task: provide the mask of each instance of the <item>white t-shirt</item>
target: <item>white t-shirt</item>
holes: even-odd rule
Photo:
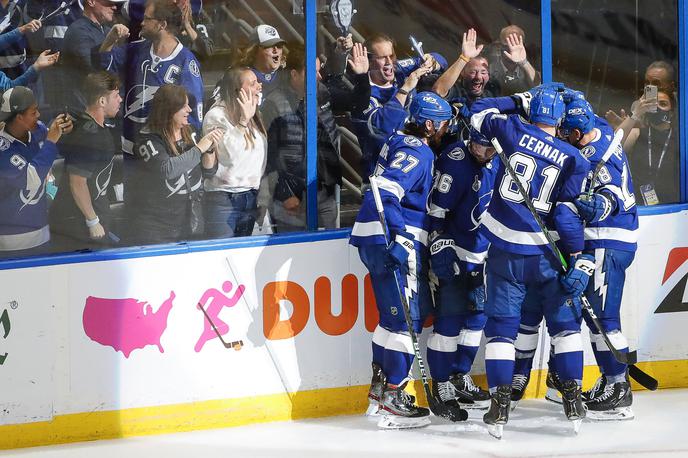
[[[214,177],[205,180],[204,187],[206,191],[242,192],[253,189],[259,189],[261,179],[265,170],[267,157],[267,139],[261,132],[255,131],[256,136],[253,140],[253,146],[249,149],[244,135],[246,130],[231,123],[228,118],[224,103],[218,102],[208,111],[203,120],[203,136],[215,128],[221,128],[225,132],[222,139],[217,148],[218,169]]]

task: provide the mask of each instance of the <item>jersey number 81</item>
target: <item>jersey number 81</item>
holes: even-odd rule
[[[536,210],[545,213],[549,213],[553,204],[549,200],[560,172],[559,168],[553,165],[549,165],[542,170],[540,174],[543,177],[535,182],[537,183],[541,182],[539,188],[539,195],[532,203]],[[530,156],[522,153],[515,153],[509,158],[509,162],[527,194],[529,194],[532,181],[536,178],[536,173],[538,168],[536,160]],[[521,204],[524,200],[517,187],[508,173],[505,174],[499,188],[500,194],[505,200]]]

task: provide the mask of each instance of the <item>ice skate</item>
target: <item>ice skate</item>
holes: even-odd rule
[[[451,407],[460,408],[456,395],[456,391],[454,386],[451,381],[447,381],[441,382],[433,380],[432,387],[432,393],[435,398],[440,400],[444,404]]]
[[[501,439],[503,432],[503,427],[508,421],[510,405],[510,401],[512,389],[511,385],[499,385],[491,395],[491,403],[488,412],[483,416],[483,420],[488,426],[488,433],[497,439]]]
[[[386,383],[386,376],[379,365],[375,363],[372,363],[372,371],[373,373],[370,388],[368,394],[369,405],[365,414],[367,416],[378,416],[380,408],[380,401],[383,389]]]
[[[530,371],[527,375],[521,374],[514,374],[512,381],[512,388],[511,399],[510,403],[512,412],[514,410],[520,401],[522,399],[530,379]]]
[[[634,414],[631,408],[633,398],[631,388],[628,382],[624,381],[612,384],[606,384],[601,394],[598,395],[585,403],[588,410],[588,416],[591,420],[602,421],[609,421],[630,420],[634,418]]]
[[[562,404],[562,400],[561,391],[562,391],[561,382],[558,376],[554,371],[548,370],[546,381],[547,390],[546,392],[545,399],[558,404]]]
[[[582,392],[582,398],[583,402],[587,404],[589,402],[604,392],[606,385],[606,378],[603,374],[597,380],[594,386],[589,390]]]
[[[456,397],[460,406],[461,407],[467,409],[487,409],[490,404],[490,393],[482,389],[474,383],[470,375],[466,374],[454,374],[450,377],[450,381],[454,388]]]
[[[562,399],[565,415],[573,424],[574,432],[578,435],[582,421],[586,416],[586,410],[581,397],[581,388],[575,380],[568,380],[560,383],[561,389]]]
[[[385,429],[397,429],[418,428],[426,426],[430,424],[429,413],[428,409],[414,405],[413,401],[413,397],[404,391],[407,381],[397,386],[386,384],[383,390],[380,403],[380,408],[379,415],[383,415],[378,423],[378,427]]]

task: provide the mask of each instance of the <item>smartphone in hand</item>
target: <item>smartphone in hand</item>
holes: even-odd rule
[[[655,85],[646,85],[644,88],[644,96],[645,100],[651,101],[654,103],[653,107],[648,111],[653,112],[657,112],[658,100],[658,87]]]

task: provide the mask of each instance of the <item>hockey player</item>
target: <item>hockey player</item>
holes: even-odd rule
[[[489,244],[485,235],[479,232],[480,218],[487,208],[492,192],[499,161],[489,140],[472,128],[469,142],[459,141],[449,146],[437,161],[436,181],[432,194],[429,214],[431,218],[430,250],[432,271],[438,279],[438,286],[435,292],[434,330],[428,341],[427,355],[433,381],[433,394],[445,403],[466,408],[488,408],[490,401],[489,393],[475,385],[468,374],[478,351],[486,318],[483,311],[485,302],[484,264]]]
[[[414,351],[397,290],[394,272],[399,268],[402,284],[398,288],[406,294],[415,331],[419,333],[431,307],[429,294],[428,273],[427,234],[429,223],[426,207],[433,182],[434,153],[429,144],[436,144],[445,132],[452,113],[449,104],[434,93],[422,92],[417,94],[410,106],[410,117],[403,131],[393,134],[381,150],[375,171],[387,221],[391,243],[386,247],[383,228],[379,222],[372,192],[366,193],[349,242],[358,247],[360,256],[370,273],[380,319],[373,336],[372,350],[373,358],[373,377],[368,397],[371,403],[370,412],[379,409],[385,414],[388,427],[405,428],[429,425],[429,410],[414,405],[414,399],[404,391],[414,356]]]
[[[557,230],[562,250],[570,259],[568,271],[560,276],[560,263],[549,247],[547,240],[506,167],[501,168],[495,180],[495,188],[490,205],[482,220],[482,229],[491,243],[487,265],[486,340],[486,368],[491,397],[490,409],[483,417],[493,435],[501,438],[501,428],[508,420],[515,354],[514,343],[517,337],[523,302],[527,293],[539,296],[554,344],[558,372],[562,379],[565,414],[577,430],[585,413],[581,397],[583,357],[580,329],[580,295],[586,287],[594,265],[593,257],[584,253],[583,223],[577,214],[573,203],[583,188],[589,165],[577,149],[556,138],[556,129],[564,115],[564,104],[560,91],[544,88],[534,94],[527,110],[530,122],[524,122],[521,116],[500,114],[496,108],[490,106],[490,98],[477,101],[473,108],[477,113],[471,117],[472,126],[489,138],[497,138],[508,161],[536,210],[549,228]]]
[[[388,137],[397,130],[402,128],[408,114],[406,108],[411,97],[408,95],[414,93],[419,80],[424,75],[434,71],[444,71],[447,66],[446,58],[436,53],[426,54],[423,59],[419,57],[397,60],[393,39],[380,33],[367,41],[370,60],[369,72],[371,92],[369,105],[360,118],[353,119],[355,131],[362,151],[362,164],[365,180],[373,172],[380,149]]]
[[[15,256],[39,253],[38,247],[44,247],[50,238],[45,187],[46,179],[58,151],[56,144],[64,133],[69,133],[72,129],[72,122],[67,115],[62,114],[57,117],[48,128],[39,120],[40,113],[33,92],[26,87],[18,86],[4,92],[0,101],[0,121],[5,123],[0,133],[0,253],[10,253]]]
[[[589,283],[585,293],[612,342],[619,351],[628,352],[628,343],[621,332],[620,309],[626,270],[633,260],[637,245],[638,218],[628,160],[620,146],[611,156],[592,185],[595,191],[590,201],[583,197],[573,201],[580,215],[588,223],[585,232],[585,252],[595,257],[596,268],[593,281]],[[591,333],[591,341],[596,359],[602,375],[593,388],[582,395],[591,419],[600,420],[621,420],[633,418],[631,389],[626,377],[627,366],[615,360],[604,340],[586,313],[585,318]],[[589,103],[583,99],[582,94],[567,90],[570,99],[566,107],[565,118],[559,130],[559,135],[581,150],[582,154],[591,161],[591,174],[611,144],[614,133],[606,121],[595,115]],[[523,313],[517,344],[517,362],[514,376],[512,401],[520,399],[527,384],[537,343],[537,333],[542,315],[541,311],[532,309]],[[551,360],[547,378],[547,399],[556,402],[561,402],[559,394],[560,384],[555,368]]]
[[[595,275],[586,290],[586,295],[615,348],[622,352],[628,352],[628,343],[621,331],[620,309],[626,270],[632,262],[637,248],[638,218],[629,162],[620,145],[612,154],[592,184],[594,192],[590,201],[583,196],[573,201],[580,215],[587,223],[585,231],[585,252],[595,257]],[[631,409],[632,399],[631,388],[626,375],[627,365],[617,362],[587,314],[585,318],[591,333],[591,342],[597,363],[602,374],[593,389],[585,392],[583,397],[591,419],[605,420],[632,419],[634,415]],[[591,170],[595,169],[611,142],[614,134],[613,130],[605,120],[595,115],[590,104],[584,100],[575,100],[566,107],[566,117],[560,129],[560,134],[573,145],[581,149],[582,154],[591,162]]]

